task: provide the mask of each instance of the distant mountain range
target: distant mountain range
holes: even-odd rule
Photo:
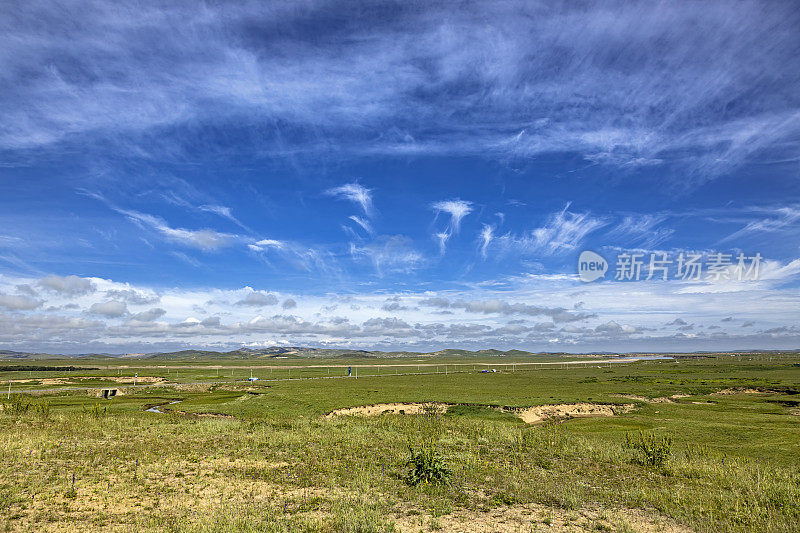
[[[281,358],[372,358],[426,357],[515,356],[593,356],[626,355],[612,352],[597,352],[578,354],[563,352],[531,352],[513,349],[509,350],[485,349],[472,351],[460,349],[447,349],[431,352],[393,351],[389,352],[364,350],[302,347],[275,347],[264,348],[243,348],[226,352],[202,350],[186,350],[170,352],[117,354],[97,353],[75,354],[53,354],[37,352],[24,352],[5,350],[0,350],[0,360],[24,359],[33,360],[89,358],[131,359],[211,360],[243,360]],[[721,354],[736,355],[762,353],[798,353],[791,350],[745,350],[741,351],[674,353],[669,355],[684,356],[707,354]],[[661,355],[655,354],[637,353],[636,355]]]
[[[394,351],[390,352],[347,349],[300,347],[269,347],[267,348],[243,348],[226,352],[202,350],[186,350],[170,352],[123,354],[119,355],[102,353],[74,354],[68,355],[0,350],[0,359],[46,359],[69,358],[91,358],[170,359],[175,360],[244,359],[293,358],[383,358],[408,357],[457,356],[515,356],[534,355],[534,353],[518,350],[505,350],[487,349],[474,351],[455,349],[449,349],[431,352]]]

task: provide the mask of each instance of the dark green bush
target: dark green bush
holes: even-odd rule
[[[415,486],[421,483],[426,484],[448,484],[451,472],[440,455],[432,445],[423,445],[418,452],[411,447],[409,447],[410,456],[405,465],[412,467],[404,478],[409,485]]]
[[[26,414],[31,407],[31,403],[24,398],[21,394],[15,394],[2,402],[3,412],[13,416],[18,416]]]
[[[660,467],[665,466],[670,456],[672,444],[672,440],[670,436],[661,437],[651,434],[646,434],[640,431],[635,437],[630,434],[626,434],[625,447],[633,450],[638,453],[635,461],[647,466]]]
[[[105,418],[108,413],[107,407],[102,407],[94,403],[88,410],[84,404],[82,407],[84,415],[88,416],[95,419],[100,419]]]

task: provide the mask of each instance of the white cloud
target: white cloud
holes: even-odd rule
[[[336,271],[335,259],[329,252],[289,241],[283,241],[271,239],[264,239],[248,245],[249,249],[263,259],[268,262],[270,257],[278,257],[293,267],[305,271],[316,271],[322,273],[330,273]]]
[[[568,211],[570,204],[567,204],[564,209],[550,215],[544,225],[519,235],[507,233],[494,239],[494,245],[501,252],[513,252],[523,254],[541,253],[547,255],[556,255],[576,250],[582,246],[586,236],[607,224],[605,219],[593,216],[588,213],[575,213]]]
[[[35,309],[41,306],[43,302],[41,301],[26,295],[9,295],[0,293],[0,306],[9,310],[30,310]]]
[[[102,316],[108,318],[117,318],[127,314],[128,312],[125,302],[113,301],[108,302],[100,302],[92,304],[88,312],[91,314]]]
[[[354,258],[365,257],[371,262],[379,276],[392,272],[409,272],[419,267],[423,262],[423,256],[413,248],[411,239],[401,235],[387,236],[382,234],[372,242],[364,245],[350,244],[350,253]]]
[[[14,11],[0,38],[4,73],[0,145],[7,149],[27,149],[98,136],[136,153],[157,151],[171,155],[182,146],[180,133],[166,140],[163,133],[202,123],[210,132],[221,123],[285,124],[292,137],[259,129],[251,143],[270,153],[312,151],[374,153],[478,154],[501,158],[557,152],[578,153],[590,161],[626,168],[669,163],[685,166],[703,179],[738,165],[768,148],[778,155],[793,152],[792,140],[800,128],[792,73],[798,71],[796,17],[790,2],[765,8],[761,2],[743,1],[733,11],[727,1],[661,3],[649,9],[632,9],[624,2],[597,2],[585,4],[507,2],[499,6],[468,2],[457,9],[447,3],[417,9],[365,11],[360,3],[336,9],[348,23],[345,33],[323,28],[315,37],[322,46],[310,46],[294,31],[259,39],[251,29],[279,24],[291,29],[328,15],[330,3],[207,5],[202,11],[187,5],[142,4],[140,14],[152,39],[141,39],[141,26],[133,24],[108,1],[100,0],[73,14],[52,18],[48,2],[32,1]],[[49,65],[29,76],[25,65]],[[148,46],[158,41],[158,55]]]
[[[247,246],[254,251],[263,251],[269,249],[277,249],[279,250],[287,248],[287,243],[278,240],[270,239],[263,239]]]
[[[653,214],[645,214],[643,215],[627,215],[622,218],[620,222],[607,233],[608,237],[620,239],[625,243],[641,247],[647,249],[653,249],[671,237],[674,232],[673,228],[657,227],[665,221],[667,217],[663,215]]]
[[[55,275],[50,275],[38,281],[39,286],[50,291],[62,294],[74,296],[93,293],[96,289],[94,285],[89,279],[83,278],[73,275],[63,277]]]
[[[149,310],[134,314],[131,318],[134,320],[145,322],[150,322],[155,320],[165,315],[166,311],[161,308],[151,308]]]
[[[480,246],[479,248],[482,259],[486,259],[488,256],[488,248],[492,241],[494,237],[494,226],[484,224],[479,236],[480,242]]]
[[[474,313],[511,315],[548,316],[557,322],[568,322],[581,320],[594,317],[592,313],[576,312],[570,312],[563,308],[535,306],[523,303],[513,302],[498,299],[465,301],[460,299],[451,301],[445,298],[435,297],[421,300],[419,305],[441,308],[447,308],[462,309]]]
[[[187,246],[200,249],[204,251],[214,251],[227,246],[240,239],[238,235],[218,232],[211,229],[192,230],[171,227],[161,218],[151,215],[130,210],[115,209],[133,221],[155,230],[167,239]]]
[[[117,300],[122,300],[132,305],[145,305],[157,303],[161,298],[155,293],[146,293],[131,289],[112,289],[105,292],[106,298]]]
[[[768,217],[748,222],[743,228],[722,239],[722,242],[730,241],[765,233],[781,233],[789,231],[796,233],[800,233],[800,209],[796,206],[784,206],[770,211]],[[762,208],[756,211],[763,211]]]
[[[434,238],[436,239],[439,246],[440,254],[444,254],[446,250],[446,243],[451,237],[459,232],[460,228],[461,220],[472,211],[471,202],[465,201],[458,199],[454,199],[432,203],[431,207],[436,213],[437,218],[442,212],[450,216],[445,230],[434,234]]]
[[[375,233],[370,223],[366,218],[357,216],[356,215],[352,215],[348,218],[353,221],[365,231],[371,235]]]
[[[248,293],[242,300],[237,301],[235,305],[242,306],[261,307],[271,305],[276,305],[278,302],[278,298],[273,294],[256,291]]]
[[[457,234],[460,228],[461,220],[472,211],[471,202],[465,201],[458,199],[434,202],[431,207],[437,214],[444,213],[448,214],[450,217],[447,229],[449,234]]]
[[[371,190],[357,183],[350,183],[329,189],[325,193],[334,197],[351,201],[355,203],[361,207],[365,215],[369,217],[373,216],[374,209],[373,207]]]
[[[250,290],[160,288],[160,306],[129,313],[124,301],[92,302],[93,295],[48,294],[46,312],[39,314],[33,308],[0,315],[0,347],[86,353],[91,350],[115,352],[194,348],[231,349],[248,343],[426,350],[448,347],[480,348],[488,346],[555,351],[744,349],[792,347],[800,340],[800,333],[792,328],[797,320],[786,310],[800,308],[800,297],[791,281],[797,277],[800,265],[789,262],[768,267],[774,286],[752,282],[737,292],[683,293],[687,282],[648,282],[580,284],[573,276],[526,276],[444,291],[361,292],[303,294],[303,305],[288,306],[288,301],[299,301],[296,295],[274,293],[276,310],[281,303],[294,314],[255,315],[256,305],[236,305],[250,294],[270,294]],[[100,294],[125,294],[111,291],[133,291],[138,294],[156,294],[151,287],[91,278]],[[37,279],[0,277],[0,294],[12,294],[19,285],[37,286]],[[724,321],[732,308],[737,310],[737,320]],[[87,309],[97,320],[87,320],[81,309]]]
[[[234,223],[243,229],[249,232],[249,229],[234,216],[230,207],[218,205],[201,205],[197,208],[203,211],[213,213]]]

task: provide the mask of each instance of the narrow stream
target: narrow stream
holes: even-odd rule
[[[151,412],[161,414],[165,414],[164,412],[160,410],[160,407],[163,407],[163,405],[173,405],[181,402],[181,400],[174,400],[176,401],[172,401],[167,404],[158,405],[145,410],[148,412]]]

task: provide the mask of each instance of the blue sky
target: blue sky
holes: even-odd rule
[[[279,344],[425,350],[447,347],[524,349],[554,351],[711,350],[798,347],[800,308],[800,8],[793,2],[626,2],[546,3],[352,2],[142,2],[132,6],[102,0],[87,3],[5,2],[0,11],[0,349],[120,353],[198,347],[222,349]],[[762,255],[758,279],[680,279],[672,265],[668,279],[614,280],[615,259],[625,253],[678,255],[682,253]],[[577,277],[577,259],[582,250],[594,250],[610,262],[610,271],[599,281],[584,284]]]

